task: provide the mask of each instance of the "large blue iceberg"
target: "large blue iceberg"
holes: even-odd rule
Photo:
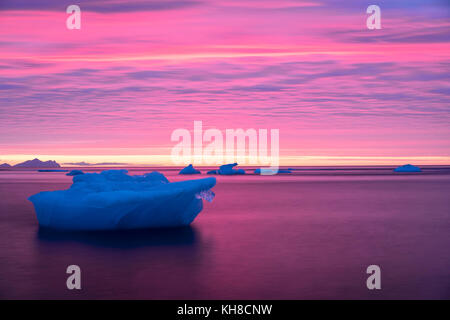
[[[162,173],[154,172],[138,176],[129,176],[126,170],[108,170],[100,173],[88,173],[74,176],[72,186],[66,190],[41,192],[28,198],[34,205],[39,224],[44,227],[66,230],[110,230],[185,226],[190,224],[201,211],[203,207],[202,199],[211,201],[215,194],[210,190],[216,183],[216,178],[208,178],[170,183]]]
[[[190,165],[189,165],[181,170],[180,170],[179,174],[198,174],[202,173],[200,171],[195,169],[191,163]]]
[[[400,166],[394,169],[394,172],[421,172],[421,170],[420,168],[410,164],[405,164],[407,165]]]
[[[232,168],[238,165],[237,163],[231,163],[233,164],[228,164],[220,166],[218,170],[212,170],[207,172],[207,174],[211,174],[228,175],[240,175],[245,174],[245,170],[241,169],[234,169]]]

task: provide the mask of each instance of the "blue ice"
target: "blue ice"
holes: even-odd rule
[[[81,170],[71,170],[70,172],[65,175],[68,176],[73,176],[83,174],[85,173]]]
[[[212,177],[170,183],[164,175],[158,172],[154,172],[137,176],[128,175],[126,170],[108,170],[100,173],[88,173],[74,176],[72,186],[66,190],[50,191],[42,192],[32,195],[29,199],[34,205],[39,224],[44,227],[65,230],[110,230],[185,226],[190,224],[203,209],[203,199],[212,200],[213,194],[208,192],[216,183],[216,179]]]
[[[421,170],[420,168],[410,164],[405,164],[407,165],[400,166],[394,169],[394,172],[421,172]]]
[[[181,170],[180,170],[179,174],[198,174],[202,173],[200,171],[195,169],[192,164],[189,164],[189,165]]]
[[[234,169],[232,168],[238,165],[237,163],[233,163],[231,164],[227,164],[220,166],[218,170],[212,170],[207,172],[207,174],[211,174],[230,175],[240,175],[245,174],[245,171],[242,169]]]
[[[289,174],[292,173],[291,169],[280,169],[262,168],[258,168],[254,170],[254,174],[265,175],[273,175],[283,173]]]

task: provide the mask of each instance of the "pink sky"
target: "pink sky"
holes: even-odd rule
[[[38,156],[43,160],[72,161],[170,164],[171,132],[179,127],[193,130],[193,120],[201,120],[205,128],[280,129],[281,162],[286,165],[363,164],[450,164],[450,113],[449,94],[450,38],[449,7],[445,1],[381,1],[382,30],[366,29],[367,1],[282,1],[278,0],[240,1],[81,1],[82,30],[67,30],[65,9],[72,2],[52,1],[5,0],[0,6],[0,162],[14,163]]]

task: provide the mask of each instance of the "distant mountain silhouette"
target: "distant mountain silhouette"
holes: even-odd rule
[[[112,165],[127,165],[127,163],[113,162],[101,162],[103,163],[98,163],[92,164],[97,166]]]
[[[26,161],[18,164],[14,165],[15,168],[60,168],[60,166],[57,162],[52,160],[46,161],[44,162],[36,158],[35,159]]]
[[[4,163],[0,165],[0,168],[11,168],[11,164],[10,166],[8,163]]]
[[[79,166],[101,166],[118,165],[127,165],[127,163],[111,162],[93,163],[87,163],[83,161],[81,162],[74,162],[64,163],[64,165]]]
[[[80,166],[89,166],[93,165],[91,163],[87,163],[83,161],[81,162],[76,162],[62,163],[65,165]]]

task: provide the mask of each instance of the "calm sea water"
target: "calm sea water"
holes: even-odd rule
[[[125,299],[371,299],[425,298],[450,299],[450,168],[426,168],[422,174],[397,175],[389,168],[303,168],[291,175],[277,176],[251,176],[217,177],[216,198],[208,204],[189,228],[111,233],[56,233],[38,228],[33,208],[27,197],[40,191],[63,189],[70,186],[71,178],[61,173],[41,173],[33,171],[0,171],[0,298]],[[66,267],[72,264],[80,265],[82,272],[82,291],[69,291],[66,287]],[[366,287],[366,267],[373,264],[380,265],[382,290],[369,291]],[[190,178],[177,176],[175,169],[159,168],[171,181]],[[130,169],[131,174],[141,174],[152,169]]]

